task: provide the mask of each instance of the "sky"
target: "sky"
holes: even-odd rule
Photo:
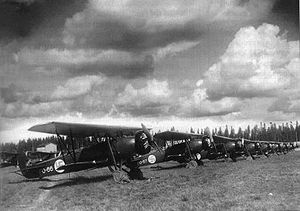
[[[173,125],[177,129],[184,132],[190,128],[221,127],[227,125],[245,128],[248,124],[253,125],[262,122],[283,122],[300,120],[300,84],[299,31],[299,0],[293,0],[154,0],[150,1],[138,0],[67,0],[0,0],[0,142],[14,142],[31,137],[42,137],[42,134],[26,131],[32,125],[55,121],[89,123],[133,126],[139,126],[142,122],[155,131],[170,129]]]

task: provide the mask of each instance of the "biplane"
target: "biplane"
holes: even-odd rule
[[[17,156],[18,154],[14,152],[7,152],[4,151],[0,152],[0,167],[17,166]]]
[[[198,164],[196,160],[200,160],[199,153],[202,151],[205,144],[202,144],[202,140],[195,139],[187,141],[183,144],[176,145],[167,148],[158,145],[157,141],[160,141],[167,133],[156,134],[155,138],[150,134],[149,129],[142,124],[142,128],[136,127],[113,126],[56,122],[51,122],[45,124],[37,125],[29,128],[29,131],[48,133],[57,135],[60,148],[65,147],[67,152],[61,152],[61,155],[54,158],[35,162],[28,162],[31,160],[23,153],[18,156],[19,167],[22,175],[27,178],[41,178],[54,175],[84,170],[94,168],[108,167],[112,174],[115,181],[119,183],[124,182],[128,182],[132,179],[145,179],[139,167],[172,160],[179,160],[187,163],[187,166],[194,167]],[[86,137],[93,137],[98,142],[88,147],[83,147],[79,149],[75,149],[75,138],[83,138]],[[71,142],[71,147],[67,145],[63,136],[66,136],[69,142]]]
[[[253,160],[258,156],[262,155],[267,157],[271,154],[275,153],[279,155],[279,153],[286,153],[293,148],[293,144],[289,142],[270,142],[266,141],[252,140],[241,138],[232,138],[214,135],[213,134],[212,138],[215,150],[216,152],[212,151],[210,157],[221,155],[225,158],[230,157],[235,163],[237,158],[243,156],[251,157]]]
[[[195,168],[196,166],[203,165],[202,159],[206,158],[207,152],[212,146],[211,139],[208,134],[206,135],[191,133],[187,133],[171,131],[164,131],[166,132],[159,133],[154,135],[154,138],[161,141],[165,144],[166,158],[167,161],[176,161],[180,163],[187,163],[187,168]]]

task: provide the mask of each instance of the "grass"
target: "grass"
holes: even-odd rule
[[[269,158],[262,158],[252,161],[240,160],[236,163],[219,161],[206,161],[204,166],[195,169],[171,168],[179,164],[173,162],[158,164],[163,168],[143,168],[144,176],[152,179],[148,181],[133,181],[128,184],[116,184],[113,180],[111,175],[107,168],[50,177],[49,180],[29,182],[20,176],[8,173],[15,167],[2,168],[0,173],[1,189],[1,198],[0,210],[300,210],[300,151],[279,156],[273,155]]]

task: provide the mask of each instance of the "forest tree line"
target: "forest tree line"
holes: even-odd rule
[[[222,127],[212,129],[212,134],[217,135],[234,138],[243,138],[252,140],[273,141],[279,141],[284,142],[288,141],[292,142],[295,141],[299,141],[300,126],[297,120],[296,123],[290,122],[279,124],[274,123],[270,122],[268,125],[262,122],[258,125],[255,125],[251,128],[249,124],[244,130],[240,126],[237,131],[233,127],[225,126],[225,129],[220,128]],[[64,139],[62,143],[58,141],[58,136],[50,136],[45,138],[30,138],[21,140],[17,143],[5,143],[1,142],[0,151],[13,152],[35,151],[37,147],[45,145],[51,143],[57,144],[58,151],[65,151],[72,143],[71,139],[61,137]],[[75,149],[88,146],[98,142],[96,139],[90,138],[77,138],[74,142]],[[204,134],[205,128],[190,128],[190,133]],[[171,127],[169,131],[176,131],[175,127]]]

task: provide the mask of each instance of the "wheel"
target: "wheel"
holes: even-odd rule
[[[230,157],[229,153],[225,153],[224,157],[224,161],[227,162],[229,162],[229,157]]]
[[[198,164],[195,160],[191,160],[191,161],[187,163],[186,168],[194,169],[195,168],[199,165]]]
[[[113,172],[113,177],[115,182],[120,183],[129,183],[130,181],[129,177],[128,177],[127,173],[126,173],[123,171],[117,170]]]
[[[204,164],[202,160],[197,160],[198,167],[199,166],[203,166]]]
[[[136,179],[140,180],[144,180],[145,178],[143,175],[142,171],[138,168],[132,168],[129,173],[129,178],[133,180]]]
[[[231,158],[233,162],[237,162],[236,156],[232,154],[231,153],[230,158]]]

